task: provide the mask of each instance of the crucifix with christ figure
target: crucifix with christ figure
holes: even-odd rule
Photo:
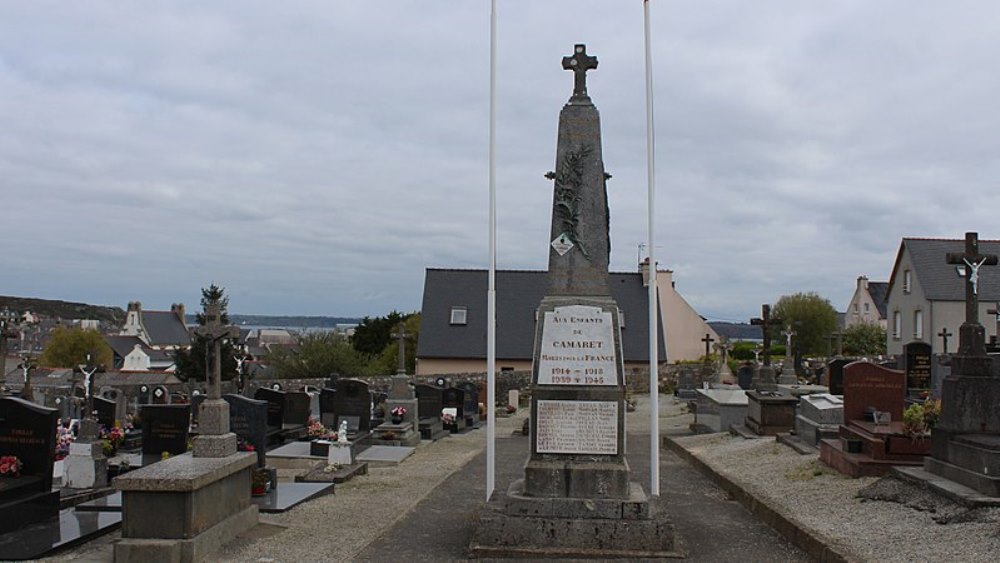
[[[948,355],[948,338],[954,335],[948,331],[945,326],[937,335],[942,338],[943,342],[943,353]]]
[[[998,261],[997,255],[979,253],[978,234],[974,232],[967,232],[965,236],[965,249],[963,253],[948,253],[946,259],[948,264],[964,265],[966,282],[965,298],[966,304],[966,320],[960,328],[959,349],[959,355],[974,357],[986,357],[984,330],[979,321],[979,312],[978,289],[980,274],[979,270],[984,265],[997,265]]]
[[[754,318],[750,320],[751,325],[761,326],[762,330],[763,344],[764,366],[771,366],[771,361],[770,350],[771,346],[770,329],[775,326],[780,326],[782,323],[782,319],[770,317],[770,304],[763,304],[761,309],[762,313],[760,318]]]

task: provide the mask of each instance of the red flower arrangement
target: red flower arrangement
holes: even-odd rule
[[[11,477],[15,478],[20,476],[20,472],[23,466],[23,462],[16,456],[0,456],[0,476],[7,477]]]

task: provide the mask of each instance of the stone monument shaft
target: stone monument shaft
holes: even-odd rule
[[[597,67],[597,58],[586,55],[585,45],[575,45],[575,55],[563,59],[563,68],[575,71],[575,91],[560,113],[559,118],[555,170],[546,176],[554,181],[549,262],[550,295],[573,296],[605,296],[610,294],[607,280],[610,249],[609,232],[609,217],[606,186],[607,175],[603,163],[599,113],[586,92],[585,71]]]

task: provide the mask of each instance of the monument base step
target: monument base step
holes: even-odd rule
[[[630,494],[628,499],[581,499],[528,497],[523,495],[524,480],[517,480],[506,493],[495,492],[475,524],[469,550],[473,557],[587,558],[620,558],[641,559],[685,557],[673,526],[665,514],[654,514],[649,499],[638,483],[630,483]]]
[[[974,489],[920,467],[894,467],[890,475],[923,487],[962,505],[969,508],[1000,506],[1000,496],[988,496]]]
[[[987,474],[971,470],[966,467],[928,456],[924,461],[923,467],[926,471],[979,492],[983,497],[1000,497],[1000,476]]]
[[[865,452],[855,453],[845,451],[843,447],[843,441],[839,439],[825,439],[820,441],[820,459],[826,464],[841,473],[852,477],[883,476],[894,466],[919,466],[923,464],[923,459],[913,460],[889,459],[875,459]]]
[[[207,560],[220,546],[258,524],[258,506],[251,505],[212,526],[194,537],[187,539],[141,538],[121,538],[114,546],[114,560],[123,562],[136,561],[179,561],[183,563]]]

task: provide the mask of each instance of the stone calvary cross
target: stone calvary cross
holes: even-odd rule
[[[577,44],[574,48],[574,55],[563,57],[562,64],[564,70],[570,70],[574,72],[574,97],[587,97],[586,78],[586,71],[598,68],[598,58],[586,54],[586,46],[583,44]]]
[[[770,356],[771,341],[769,329],[774,326],[780,326],[782,323],[782,319],[770,317],[770,304],[762,304],[762,317],[750,319],[751,325],[762,326],[763,348],[764,359],[763,366],[771,366],[771,354]]]
[[[979,310],[978,287],[980,274],[979,269],[984,265],[998,265],[998,255],[987,255],[979,253],[978,234],[974,232],[967,232],[965,236],[965,249],[963,253],[948,253],[946,259],[948,264],[965,265],[966,289],[965,293],[966,309],[966,318],[959,330],[959,346],[958,355],[970,357],[986,357],[985,338],[985,332],[979,321]]]

